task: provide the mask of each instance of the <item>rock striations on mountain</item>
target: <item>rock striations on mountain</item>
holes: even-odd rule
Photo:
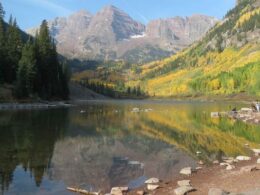
[[[51,34],[57,42],[57,48],[59,53],[69,58],[86,59],[111,60],[122,59],[137,62],[149,61],[165,57],[177,51],[186,47],[203,36],[218,20],[213,17],[199,15],[195,15],[185,18],[177,17],[166,19],[160,19],[148,22],[147,26],[133,19],[123,11],[114,6],[110,5],[105,7],[94,15],[84,10],[75,13],[67,17],[59,17],[48,22]],[[35,35],[37,28],[27,30],[30,35]],[[147,54],[153,57],[148,59]]]

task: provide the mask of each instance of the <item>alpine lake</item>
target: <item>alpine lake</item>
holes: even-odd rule
[[[223,117],[219,118],[211,118],[210,112],[226,111],[245,106],[241,103],[233,102],[210,102],[153,100],[131,101],[117,101],[110,100],[106,101],[86,101],[81,104],[67,108],[44,109],[38,110],[10,110],[0,111],[0,194],[13,195],[57,195],[75,194],[66,190],[66,186],[77,187],[93,191],[110,192],[111,187],[118,186],[127,186],[131,189],[141,186],[145,180],[151,177],[155,177],[165,180],[173,179],[178,175],[181,168],[188,166],[196,167],[199,160],[209,164],[214,160],[237,155],[252,155],[249,147],[259,147],[260,139],[260,127]]]

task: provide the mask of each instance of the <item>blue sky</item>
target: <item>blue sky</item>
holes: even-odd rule
[[[6,12],[6,19],[7,21],[11,13],[16,18],[21,29],[25,29],[39,25],[43,19],[51,19],[58,16],[67,16],[76,11],[84,9],[94,14],[103,7],[107,5],[114,5],[126,12],[135,19],[143,23],[146,23],[152,19],[163,18],[178,16],[188,16],[199,13],[214,16],[220,19],[224,16],[226,12],[235,6],[235,0],[0,0],[2,3]]]

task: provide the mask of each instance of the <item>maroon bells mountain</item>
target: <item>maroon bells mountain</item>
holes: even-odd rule
[[[102,60],[114,60],[121,59],[137,63],[150,61],[166,57],[188,46],[202,37],[209,29],[215,25],[217,19],[213,17],[201,15],[194,15],[186,18],[178,17],[164,19],[160,19],[151,21],[146,25],[136,21],[123,11],[113,6],[107,6],[94,15],[84,10],[75,13],[67,17],[59,17],[48,22],[51,34],[57,43],[57,48],[59,53],[71,59],[78,59],[85,60],[89,59]],[[29,34],[34,35],[37,29],[36,27],[27,31]]]

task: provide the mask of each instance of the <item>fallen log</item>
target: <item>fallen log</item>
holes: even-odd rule
[[[67,190],[78,193],[86,195],[101,195],[101,193],[99,192],[90,192],[86,190],[78,188],[68,187],[67,186]]]

